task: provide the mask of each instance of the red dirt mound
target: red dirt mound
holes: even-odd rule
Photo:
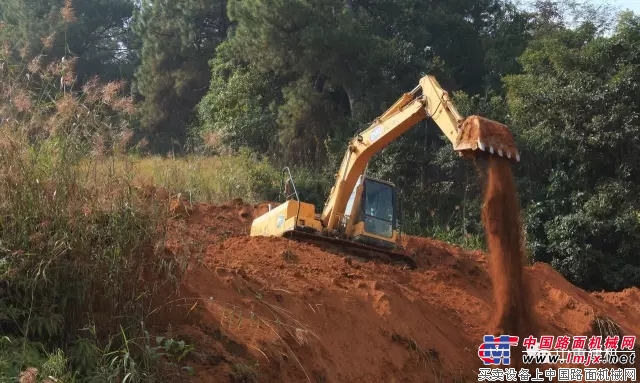
[[[156,332],[170,332],[196,348],[186,361],[196,370],[192,382],[450,382],[477,381],[478,349],[492,316],[494,301],[486,254],[470,252],[428,238],[404,237],[406,246],[415,252],[420,269],[411,271],[371,262],[350,261],[310,245],[281,238],[247,237],[252,218],[267,210],[265,205],[250,206],[234,201],[221,206],[195,205],[190,215],[172,220],[169,229],[168,249],[178,257],[188,256],[193,261],[180,279],[180,289],[163,297],[165,304],[156,317]],[[618,324],[625,333],[636,334],[640,331],[638,288],[615,294],[603,293],[589,294],[573,286],[547,265],[537,264],[525,271],[532,294],[532,307],[539,319],[541,333],[558,336],[590,334],[594,316],[606,314]],[[514,300],[508,281],[497,285],[502,301]],[[517,331],[505,320],[504,331]],[[510,309],[504,306],[499,313],[509,313]]]

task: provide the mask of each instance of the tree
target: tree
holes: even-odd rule
[[[506,77],[509,108],[517,134],[527,144],[523,154],[523,172],[530,186],[524,196],[528,201],[528,229],[535,242],[533,254],[536,260],[549,262],[575,284],[587,289],[619,289],[640,283],[640,265],[636,253],[640,246],[640,229],[638,187],[640,164],[640,112],[636,101],[640,95],[639,19],[636,15],[624,14],[611,37],[603,36],[592,22],[585,22],[576,30],[560,28],[545,33],[533,41],[520,59],[525,73]]]
[[[134,10],[133,0],[47,0],[5,0],[0,8],[0,20],[11,33],[10,37],[13,42],[13,48],[28,60],[46,50],[46,54],[41,57],[41,65],[58,60],[63,57],[77,57],[76,68],[76,75],[79,82],[83,83],[97,74],[104,80],[113,80],[117,78],[131,79],[133,71],[133,58],[131,54],[131,34],[127,27]]]
[[[143,0],[139,9],[135,16],[134,30],[141,40],[141,45],[139,51],[140,63],[135,76],[135,91],[140,97],[141,123],[144,131],[152,136],[154,145],[159,149],[168,150],[173,139],[183,142],[187,134],[187,127],[192,123],[195,116],[195,107],[207,90],[210,79],[208,61],[213,56],[215,49],[226,37],[229,24],[226,13],[226,0],[187,0],[183,1],[151,0]]]
[[[482,89],[485,84],[483,36],[492,30],[501,3],[491,0],[458,2],[455,6],[445,2],[430,4],[414,0],[393,1],[287,0],[264,2],[255,0],[241,1],[231,0],[229,4],[229,16],[235,27],[225,50],[231,53],[226,60],[233,59],[235,68],[243,68],[277,80],[273,84],[279,91],[270,93],[275,110],[278,142],[284,162],[322,167],[336,150],[341,154],[347,139],[378,115],[404,92],[414,87],[421,74],[435,72],[443,83],[454,89],[457,84],[465,84],[465,90]],[[203,124],[206,131],[216,126],[215,112],[206,113],[207,106],[200,109],[208,119]],[[219,92],[216,87],[224,83],[225,77],[214,81],[207,99],[212,100]],[[440,56],[446,57],[444,65]],[[325,155],[329,147],[330,156]]]

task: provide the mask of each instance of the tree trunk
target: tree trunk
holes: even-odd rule
[[[343,86],[344,89],[349,101],[349,114],[351,118],[353,118],[357,117],[356,114],[357,103],[360,101],[361,97],[361,90],[347,86]]]
[[[353,1],[351,0],[345,0],[345,6],[349,11],[353,11]]]
[[[313,86],[314,91],[318,93],[322,93],[326,82],[327,78],[324,74],[319,74],[315,76],[315,78]]]

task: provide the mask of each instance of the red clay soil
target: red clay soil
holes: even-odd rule
[[[530,335],[539,337],[539,333],[534,324],[534,316],[529,287],[530,283],[525,282],[524,275],[526,258],[519,204],[515,183],[512,175],[511,164],[505,159],[492,156],[488,158],[487,183],[482,214],[488,248],[491,256],[490,269],[495,306],[488,334],[518,336],[521,340]],[[512,366],[519,370],[522,366],[522,360],[515,358]]]
[[[233,201],[222,206],[196,205],[190,213],[180,215],[170,222],[168,248],[179,260],[194,260],[180,280],[180,289],[163,298],[164,305],[155,318],[156,332],[169,332],[195,346],[195,353],[185,359],[195,370],[196,375],[183,381],[204,382],[452,382],[477,381],[478,348],[495,314],[510,317],[497,323],[506,332],[526,331],[519,325],[526,314],[521,308],[513,312],[508,303],[522,298],[515,256],[516,233],[507,241],[491,241],[491,253],[504,252],[501,262],[492,262],[493,271],[505,270],[506,279],[498,279],[496,286],[497,310],[486,255],[480,252],[469,252],[429,238],[404,237],[405,246],[416,253],[419,269],[410,271],[370,262],[350,261],[310,245],[281,238],[248,237],[251,220],[268,209],[265,204],[252,206]],[[594,316],[606,314],[628,334],[639,334],[640,327],[640,291],[635,288],[619,293],[587,293],[572,285],[545,263],[526,268],[525,274],[532,293],[531,304],[538,318],[540,333],[559,336],[590,334]],[[491,228],[498,232],[515,229],[503,227],[511,218],[502,218],[504,225]]]

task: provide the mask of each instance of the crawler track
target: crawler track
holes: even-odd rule
[[[397,266],[406,267],[413,270],[418,268],[416,261],[409,255],[401,251],[385,250],[343,239],[331,237],[327,237],[299,231],[290,231],[285,233],[284,237],[311,244],[315,246],[338,255],[363,261],[376,261]]]

